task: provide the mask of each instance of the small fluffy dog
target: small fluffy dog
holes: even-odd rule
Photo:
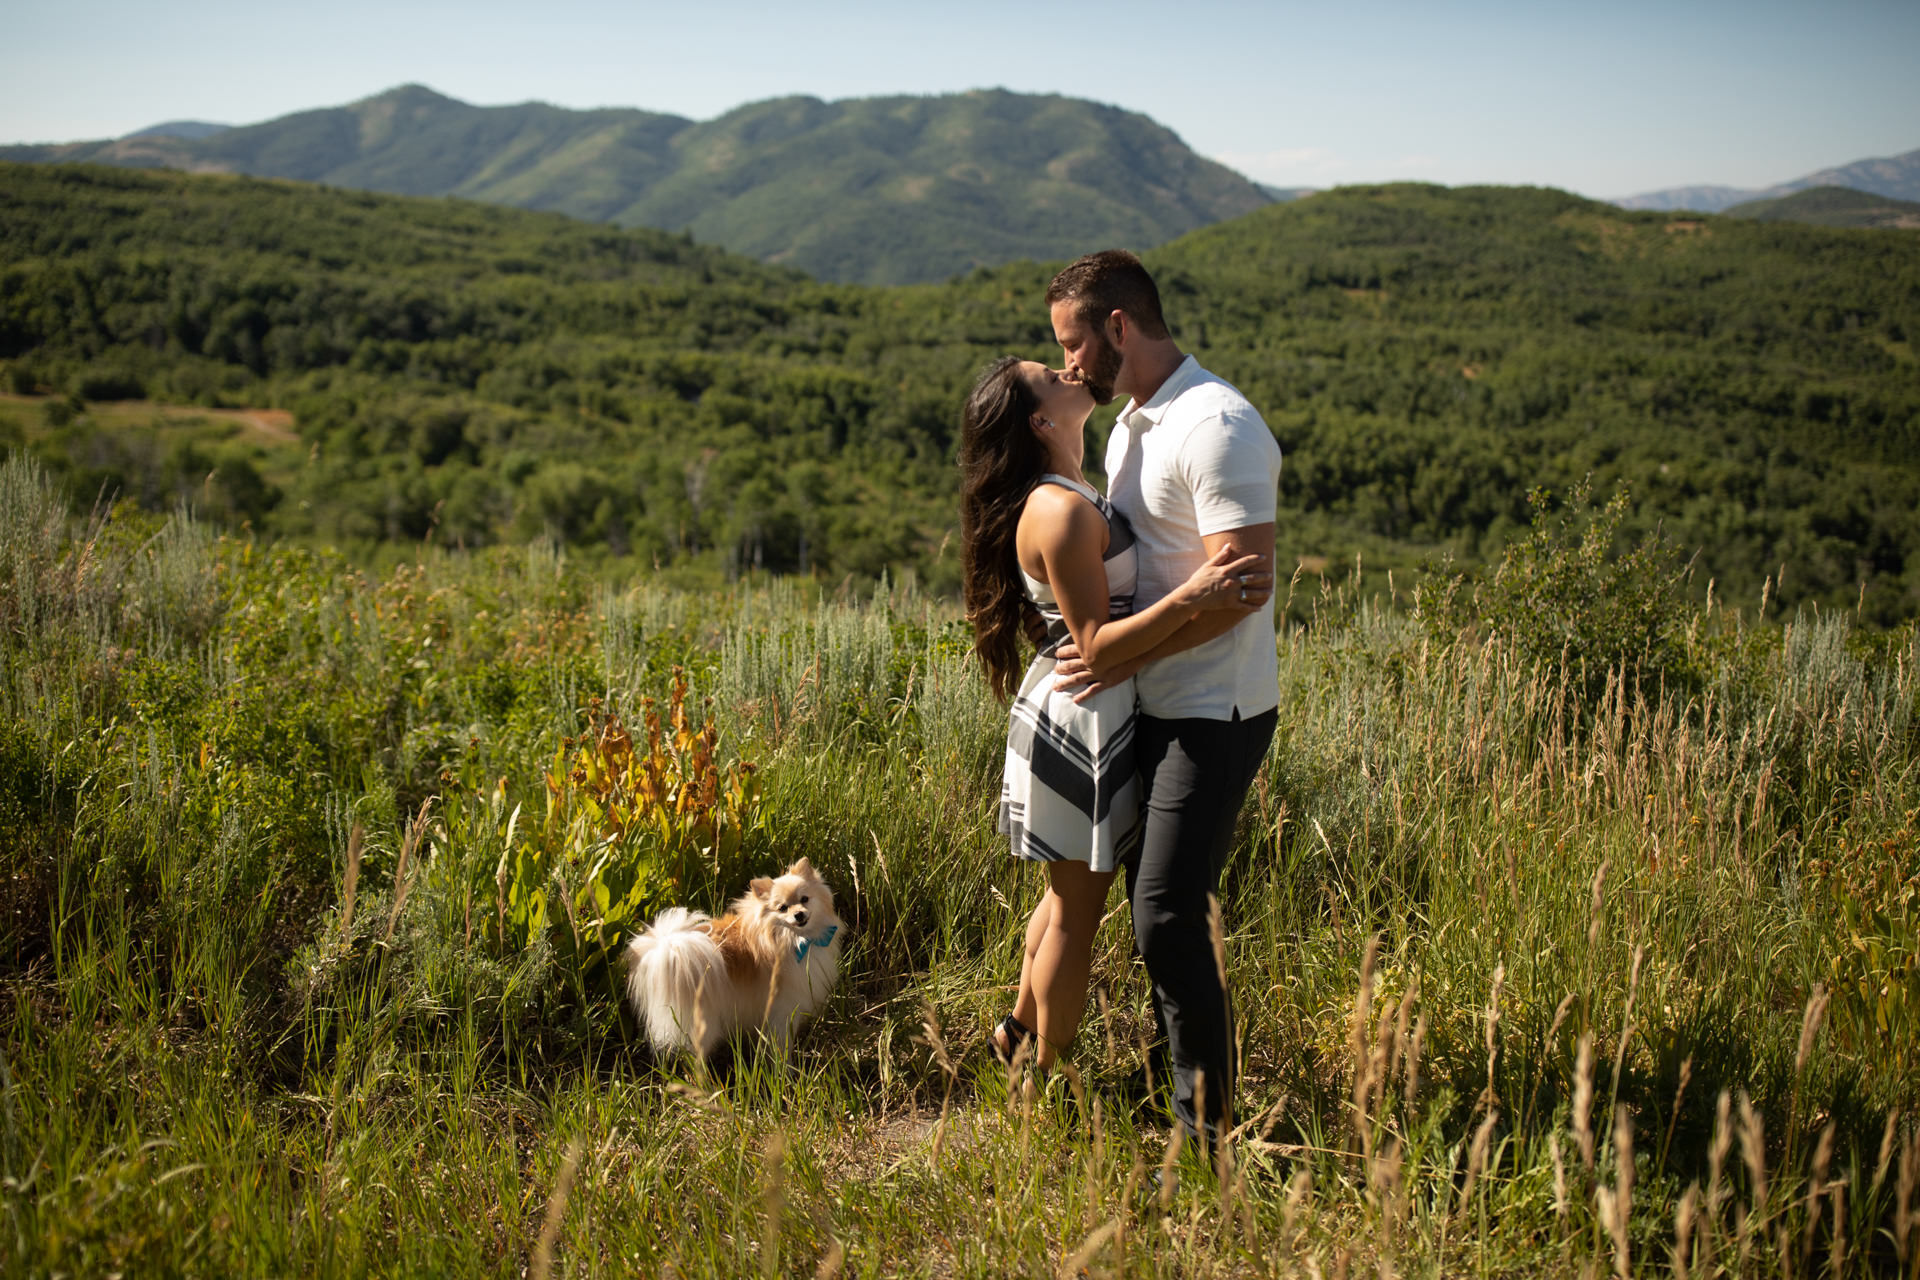
[[[823,1005],[837,980],[840,946],[835,944],[842,927],[829,889],[805,857],[777,878],[757,878],[720,918],[682,908],[669,908],[629,943],[628,995],[656,1053],[690,1049],[704,1059],[739,1032],[761,1027],[782,1051],[799,1021]]]

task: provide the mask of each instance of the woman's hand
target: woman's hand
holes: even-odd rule
[[[1273,575],[1264,565],[1264,558],[1258,554],[1238,555],[1231,543],[1223,545],[1175,591],[1183,607],[1199,611],[1236,608],[1251,611],[1271,598]]]

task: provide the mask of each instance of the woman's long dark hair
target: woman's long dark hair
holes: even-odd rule
[[[1021,660],[1022,616],[1026,598],[1015,547],[1016,529],[1029,492],[1047,469],[1048,453],[1030,424],[1040,401],[1019,373],[1020,360],[1004,356],[985,371],[969,394],[963,410],[959,454],[962,479],[961,502],[964,604],[974,631],[974,648],[994,694],[1006,701],[1017,689],[1024,668]]]

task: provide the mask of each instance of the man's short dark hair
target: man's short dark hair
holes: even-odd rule
[[[1169,336],[1156,286],[1139,259],[1127,250],[1111,249],[1082,256],[1059,272],[1050,283],[1044,299],[1049,307],[1063,301],[1069,303],[1082,322],[1102,330],[1106,319],[1114,310],[1122,310],[1146,338],[1163,339]]]

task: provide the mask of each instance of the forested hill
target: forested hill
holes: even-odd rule
[[[1732,206],[1725,211],[1729,216],[1753,218],[1765,221],[1794,221],[1832,227],[1920,229],[1920,202],[1898,200],[1845,187],[1828,186],[1805,189],[1786,196],[1752,201]]]
[[[1071,257],[1086,242],[1151,246],[1263,205],[1269,198],[1251,181],[1189,150],[1177,136],[1145,116],[1082,100],[993,90],[954,95],[822,101],[802,96],[745,105],[707,123],[622,107],[578,112],[541,103],[479,108],[417,86],[404,86],[347,106],[309,111],[199,137],[149,135],[53,147],[0,147],[0,160],[100,163],[285,178],[406,195],[453,195],[631,226],[692,231],[697,239],[833,280],[888,284],[943,280],[956,273],[1022,258]]]
[[[67,396],[1,405],[0,430],[60,468],[83,506],[106,484],[158,507],[187,496],[224,520],[363,547],[386,540],[473,546],[541,533],[650,562],[852,573],[912,565],[939,585],[955,581],[953,431],[962,390],[986,359],[1005,350],[1055,360],[1040,297],[1051,267],[1021,262],[942,285],[881,289],[823,284],[667,236],[458,201],[398,199],[283,183],[72,167],[0,167],[0,359],[16,392]],[[1431,549],[1485,557],[1526,518],[1525,491],[1594,476],[1601,493],[1628,483],[1641,529],[1660,523],[1730,600],[1757,601],[1761,578],[1787,568],[1777,599],[1855,606],[1882,620],[1920,614],[1920,236],[1626,211],[1549,190],[1394,186],[1327,191],[1195,233],[1149,254],[1179,338],[1262,407],[1285,449],[1280,546],[1309,564],[1413,565]],[[151,400],[291,409],[298,442],[280,442],[220,424],[148,426],[161,412],[115,402],[142,394]]]

